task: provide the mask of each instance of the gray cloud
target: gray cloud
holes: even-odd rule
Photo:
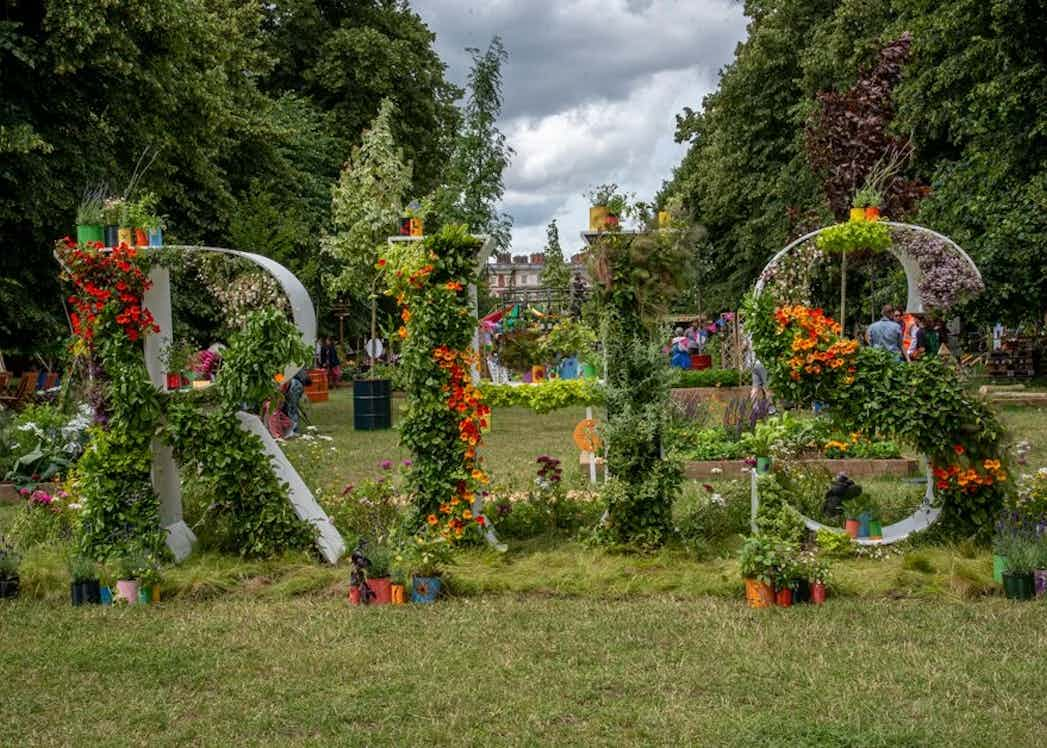
[[[683,155],[683,148],[673,143],[674,116],[684,106],[696,106],[715,85],[717,70],[728,61],[746,29],[740,5],[729,0],[416,0],[413,6],[437,36],[437,46],[452,79],[463,83],[470,63],[465,46],[485,48],[493,35],[500,34],[511,57],[504,71],[502,128],[517,153],[506,176],[506,194],[502,208],[514,216],[513,251],[523,252],[542,247],[547,221],[559,217],[565,249],[571,250],[586,222],[586,204],[580,193],[590,185],[612,181],[648,199]]]

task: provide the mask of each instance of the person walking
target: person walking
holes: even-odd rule
[[[918,360],[925,354],[927,347],[927,334],[924,325],[923,315],[917,314],[912,315],[912,322],[909,329],[910,335],[910,341],[906,351],[906,360],[910,362]]]
[[[898,360],[902,360],[902,330],[895,318],[896,312],[892,305],[888,304],[882,307],[880,319],[868,327],[865,335],[867,344],[872,347],[888,351],[894,355]]]

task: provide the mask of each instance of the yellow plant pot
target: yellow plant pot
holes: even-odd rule
[[[669,211],[658,211],[658,228],[665,228],[669,227],[671,219]]]
[[[589,230],[592,232],[599,232],[606,231],[610,222],[609,219],[611,215],[606,206],[594,206],[589,208]]]
[[[131,228],[118,228],[118,243],[125,244],[129,247],[133,246],[133,232]]]
[[[862,221],[866,220],[865,212],[865,208],[856,208],[852,207],[850,210],[850,222]]]

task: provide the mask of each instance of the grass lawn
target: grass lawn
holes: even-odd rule
[[[256,562],[202,552],[164,573],[163,603],[148,608],[70,608],[62,549],[38,547],[23,559],[23,598],[0,603],[0,676],[6,683],[0,745],[122,744],[519,745],[1044,745],[1047,732],[1042,716],[1043,675],[1047,670],[1047,601],[1015,605],[994,594],[989,553],[970,544],[905,546],[880,559],[837,561],[833,594],[826,606],[754,611],[745,608],[736,562],[729,552],[702,562],[680,547],[645,555],[615,554],[556,536],[513,542],[505,555],[482,549],[466,550],[451,571],[449,598],[432,607],[352,608],[345,601],[349,570],[316,564],[304,554]],[[287,450],[311,485],[325,493],[375,474],[379,460],[405,458],[394,432],[354,433],[350,391],[341,390],[311,410],[319,438],[289,442]],[[533,477],[535,456],[545,453],[561,458],[574,485],[585,484],[570,433],[582,409],[539,416],[520,409],[498,409],[484,451],[499,486],[524,490]],[[1040,411],[1013,407],[1002,414],[1017,438],[1033,442],[1030,466],[1047,465],[1047,417]],[[0,529],[9,524],[15,509],[0,505]]]
[[[102,744],[179,745],[496,745],[758,745],[923,746],[1043,745],[1047,726],[1042,719],[1043,674],[1047,669],[1047,605],[1014,605],[998,599],[971,604],[904,601],[832,601],[824,607],[749,612],[740,601],[687,600],[665,595],[650,599],[572,599],[502,596],[452,601],[430,607],[353,609],[338,600],[302,598],[283,602],[236,598],[144,608],[87,610],[27,601],[0,606],[0,675],[6,683],[4,745]]]

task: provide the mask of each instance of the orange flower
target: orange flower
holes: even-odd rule
[[[999,460],[990,459],[986,459],[983,464],[986,470],[995,471],[999,470],[1001,464]]]
[[[962,455],[965,453],[965,449],[963,445],[959,444],[955,444],[953,447],[953,451],[958,455]]]
[[[401,312],[401,316],[402,320],[406,323],[410,321],[411,317],[411,313],[409,309],[405,307]]]
[[[445,287],[447,290],[457,292],[462,290],[463,286],[460,282],[456,281],[452,281],[445,284]]]
[[[402,326],[398,329],[398,334],[401,339],[405,339],[408,335],[408,331],[407,331],[406,327]]]
[[[439,522],[435,514],[430,514],[427,519],[428,524],[431,526],[435,525]]]
[[[471,511],[467,509],[462,512],[462,518],[466,520],[472,519],[473,515]]]

